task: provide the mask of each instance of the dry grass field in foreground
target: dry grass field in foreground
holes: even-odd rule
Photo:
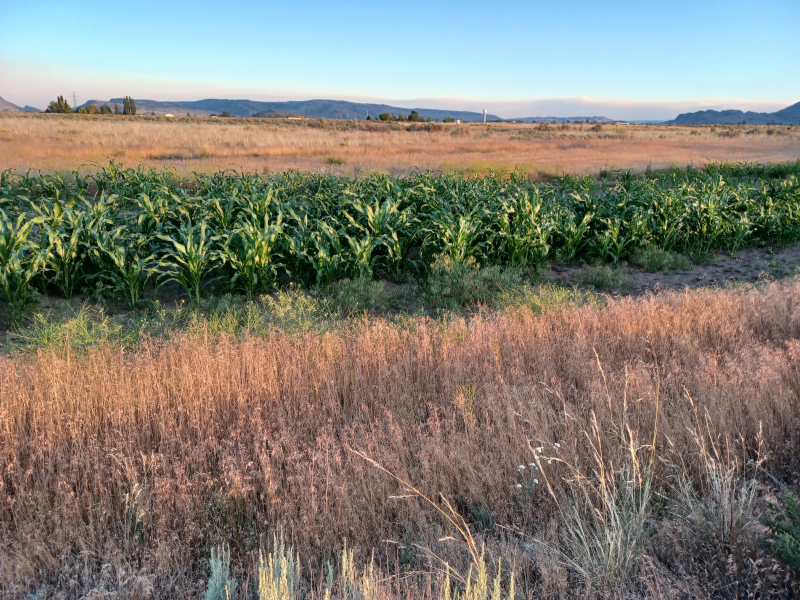
[[[369,456],[434,500],[442,493],[465,518],[492,565],[515,571],[517,598],[560,598],[587,593],[604,597],[788,597],[798,591],[789,573],[765,553],[758,517],[774,480],[792,483],[800,467],[800,283],[794,281],[749,291],[700,291],[613,301],[607,306],[552,312],[538,317],[525,309],[443,324],[421,318],[402,327],[377,319],[329,333],[244,338],[178,337],[162,345],[145,345],[134,353],[99,348],[80,355],[0,356],[0,595],[13,599],[38,590],[60,598],[198,598],[205,589],[210,548],[228,542],[240,597],[253,598],[254,560],[279,530],[300,554],[305,590],[321,590],[324,561],[335,558],[345,537],[361,565],[374,561],[383,574],[373,597],[436,597],[436,554],[464,576],[470,556],[462,544],[438,538],[459,535],[434,509],[353,451]],[[755,473],[761,457],[770,476]],[[589,534],[582,542],[576,523]]]
[[[489,124],[383,123],[366,121],[179,118],[41,114],[0,115],[0,169],[71,170],[87,163],[106,164],[110,158],[129,166],[144,164],[174,167],[180,175],[230,168],[252,172],[294,170],[348,174],[376,171],[399,175],[414,169],[477,172],[511,170],[518,167],[541,179],[559,173],[596,174],[604,168],[630,168],[641,171],[651,164],[655,168],[692,163],[699,166],[710,161],[787,162],[800,159],[800,127],[772,126],[690,126],[564,124]]]

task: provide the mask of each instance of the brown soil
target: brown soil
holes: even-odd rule
[[[739,251],[734,257],[720,252],[710,256],[706,263],[684,270],[663,271],[650,273],[633,264],[625,263],[620,267],[626,277],[621,277],[622,281],[605,290],[621,295],[638,296],[649,291],[693,289],[707,287],[718,287],[760,283],[784,278],[796,274],[800,263],[800,243],[779,250],[760,248]],[[591,267],[585,263],[579,266],[555,266],[543,275],[546,280],[571,285],[585,285]]]

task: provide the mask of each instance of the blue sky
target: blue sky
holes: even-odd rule
[[[381,5],[373,2],[284,2],[180,0],[87,3],[64,0],[0,0],[0,96],[12,102],[43,107],[58,94],[77,94],[79,102],[128,95],[141,98],[190,100],[216,96],[270,100],[324,98],[381,101],[407,106],[484,109],[504,117],[602,115],[619,118],[671,118],[686,110],[730,107],[770,111],[800,101],[800,4],[797,0],[653,1],[564,0],[548,2],[411,1]]]

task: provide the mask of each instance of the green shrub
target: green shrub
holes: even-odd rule
[[[679,253],[663,249],[653,246],[647,246],[632,255],[631,261],[647,272],[652,273],[659,271],[682,270],[691,268],[692,262],[689,258]]]
[[[540,315],[555,310],[570,308],[575,308],[586,305],[600,306],[604,301],[604,297],[589,291],[583,291],[576,286],[571,288],[561,285],[550,283],[544,283],[535,286],[525,285],[518,289],[513,288],[501,293],[498,297],[497,304],[503,306],[525,306],[531,309],[535,314]]]
[[[787,490],[781,496],[783,508],[771,503],[768,506],[773,517],[765,519],[764,524],[769,528],[769,538],[767,542],[767,546],[777,558],[791,568],[800,577],[800,501],[795,494]]]
[[[629,284],[630,278],[625,270],[620,268],[613,268],[607,265],[600,265],[598,266],[590,266],[577,278],[580,283],[600,289],[608,289],[624,287]]]
[[[225,545],[211,549],[211,557],[209,562],[210,574],[207,590],[204,597],[205,600],[233,600],[238,586],[236,580],[230,577],[230,549]]]
[[[521,272],[515,268],[503,268],[497,265],[481,268],[473,257],[462,259],[455,259],[445,255],[439,255],[431,266],[429,276],[423,285],[423,300],[437,308],[452,310],[469,305],[482,304],[492,304],[499,299],[502,293],[519,289],[521,285]]]
[[[332,309],[328,301],[316,298],[295,286],[277,292],[274,297],[264,296],[266,316],[272,324],[280,329],[306,331],[324,326],[325,321],[331,318]]]
[[[344,279],[330,284],[320,289],[322,295],[341,316],[349,317],[372,310],[385,308],[388,295],[383,282],[373,280],[369,277],[359,277],[354,279]]]
[[[11,338],[12,346],[17,349],[26,351],[47,350],[65,350],[80,351],[91,346],[107,344],[128,346],[138,339],[137,333],[124,328],[120,322],[108,316],[102,309],[92,308],[85,304],[77,309],[68,304],[65,312],[50,311],[46,314],[36,314],[28,324],[20,328]]]

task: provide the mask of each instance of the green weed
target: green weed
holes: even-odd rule
[[[628,284],[630,277],[624,269],[618,268],[613,268],[607,265],[588,266],[583,273],[577,278],[579,282],[585,285],[604,290],[619,288]]]
[[[490,304],[504,292],[519,289],[522,283],[522,275],[518,269],[495,266],[479,268],[474,258],[457,259],[441,254],[431,266],[429,276],[423,284],[422,293],[423,300],[437,308],[453,310],[469,305],[482,304]]]
[[[647,272],[652,273],[659,271],[682,270],[690,269],[693,265],[692,261],[687,257],[679,253],[651,246],[647,246],[634,253],[631,258],[631,262],[639,266]]]

